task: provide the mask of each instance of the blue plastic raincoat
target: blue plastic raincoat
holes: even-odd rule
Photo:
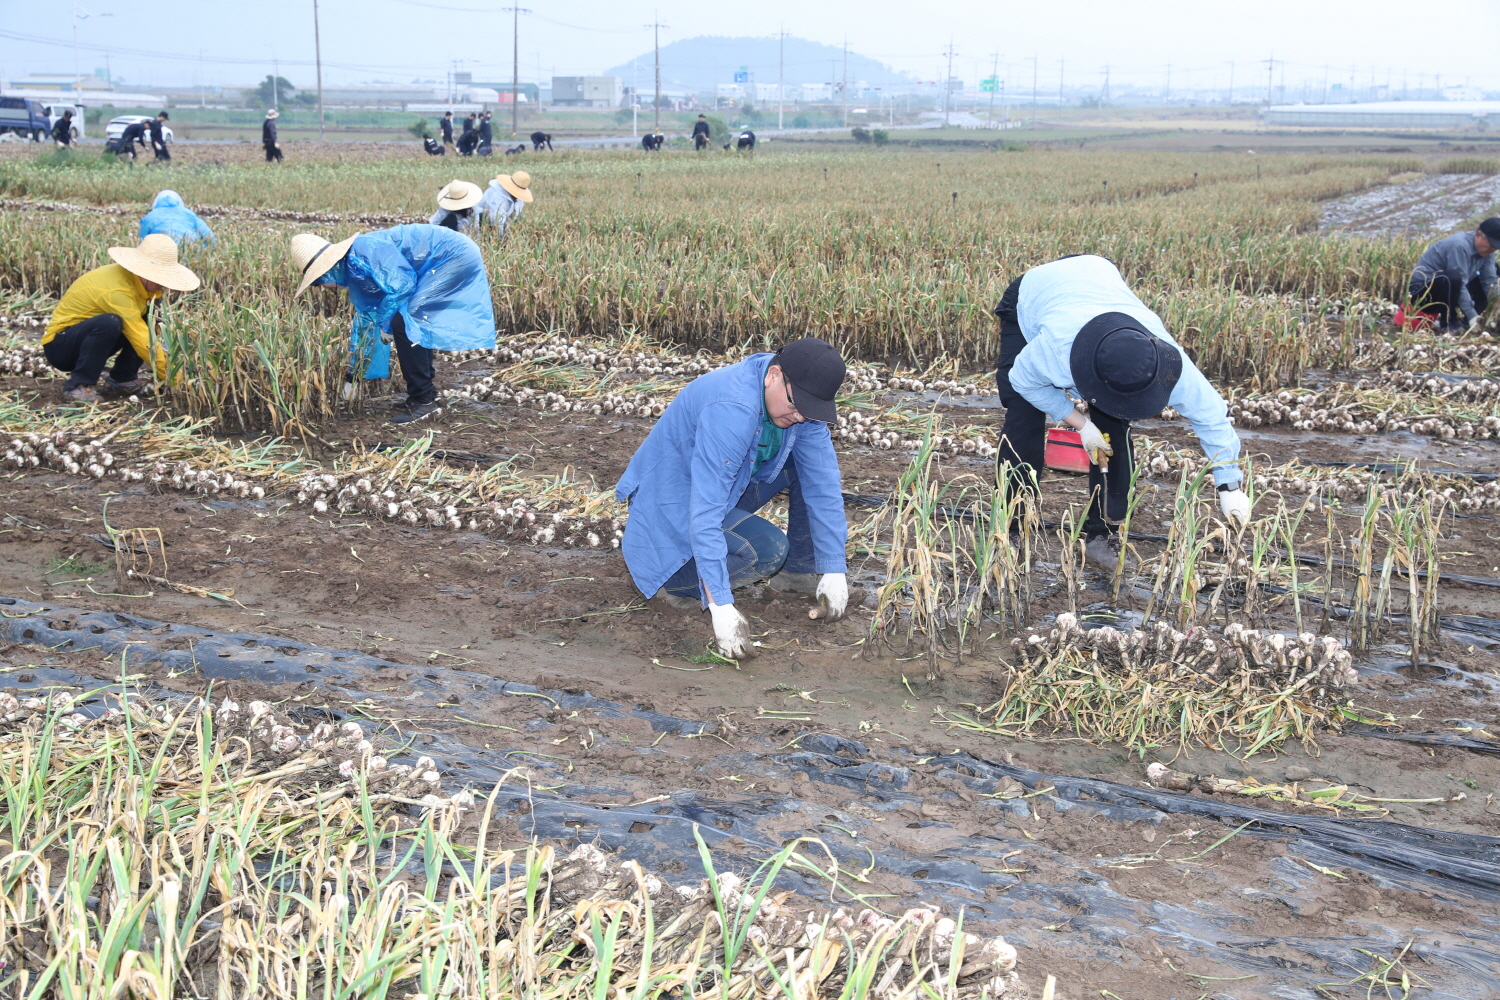
[[[497,339],[488,277],[479,248],[469,237],[441,227],[416,223],[357,236],[344,258],[319,281],[345,286],[357,314],[351,330],[352,364],[357,370],[363,361],[364,378],[379,378],[388,375],[390,349],[377,334],[391,332],[391,322],[398,313],[404,317],[406,336],[414,344],[436,350],[453,351],[494,348]]]
[[[139,238],[156,233],[165,234],[180,244],[203,240],[211,244],[216,243],[215,235],[209,226],[198,216],[186,206],[181,196],[173,190],[163,190],[154,199],[151,210],[139,221]]]

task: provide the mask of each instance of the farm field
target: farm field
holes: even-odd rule
[[[724,902],[662,897],[660,966],[731,992],[777,989],[769,969],[829,962],[825,986],[889,976],[888,995],[1037,997],[1055,975],[1058,997],[1377,995],[1405,975],[1432,997],[1478,997],[1499,988],[1496,690],[1500,682],[1500,343],[1493,331],[1451,338],[1391,324],[1429,219],[1470,225],[1489,212],[1486,161],[1470,156],[943,150],[759,151],[755,157],[571,153],[525,157],[538,198],[503,242],[481,234],[501,334],[496,349],[441,357],[445,412],[408,428],[386,423],[399,379],[341,401],[350,311],[320,289],[296,300],[286,237],[307,230],[332,238],[428,217],[434,191],[455,175],[483,184],[500,163],[434,162],[405,147],[330,144],[269,170],[231,147],[184,147],[170,171],[5,152],[0,164],[0,598],[6,599],[0,689],[17,698],[126,684],[166,712],[105,718],[97,697],[71,729],[45,707],[0,712],[0,783],[19,804],[43,732],[74,769],[45,793],[104,818],[131,806],[79,774],[113,765],[157,825],[89,874],[89,840],[47,859],[53,880],[97,879],[112,906],[136,869],[181,880],[185,901],[110,918],[207,995],[291,995],[298,975],[353,981],[380,958],[389,995],[508,989],[481,940],[440,947],[457,921],[546,942],[617,919],[611,904],[653,895],[620,861],[691,888],[704,877],[693,824],[715,866],[745,876],[786,847],[779,886],[797,893],[754,917],[773,941],[779,905],[850,933],[843,958],[800,945],[774,962],[676,933]],[[756,587],[742,600],[763,650],[738,668],[711,655],[708,619],[642,599],[613,546],[626,516],[612,486],[672,395],[698,373],[808,333],[826,337],[852,358],[836,439],[848,507],[854,614],[835,624],[809,620],[810,600]],[[1255,520],[1241,533],[1222,526],[1191,430],[1171,412],[1137,426],[1141,471],[1127,533],[1136,568],[1105,576],[1083,566],[1075,536],[1087,481],[1049,472],[1035,507],[994,487],[996,300],[1025,268],[1077,251],[1110,256],[1229,400],[1255,491]],[[161,310],[172,370],[161,398],[66,407],[37,347],[49,308],[72,278],[127,243],[152,196],[170,185],[217,230],[218,245],[188,257],[204,287]],[[0,938],[0,956],[35,979],[88,907],[35,893],[1,870],[0,891],[27,934]],[[314,907],[291,923],[277,871],[316,898],[326,868],[354,902],[338,949],[307,959]],[[213,830],[239,830],[271,859],[260,873],[237,869],[188,835],[199,797]],[[557,997],[589,992],[601,967],[539,943],[540,981]],[[67,837],[66,809],[10,807],[0,842]],[[633,918],[620,966],[630,991],[656,966]],[[207,778],[230,766],[235,736],[255,752],[239,801]],[[951,952],[959,935],[907,910],[928,903],[975,935],[968,960]],[[525,904],[472,912],[480,875]],[[210,691],[243,707],[209,717],[183,699]],[[198,921],[233,884],[255,903]],[[119,753],[175,760],[174,786]],[[905,921],[895,930],[847,918],[866,908]],[[356,721],[371,747],[316,726]],[[419,842],[429,870],[393,860]],[[557,888],[548,908],[534,906],[537,879]],[[384,924],[396,886],[413,901]]]

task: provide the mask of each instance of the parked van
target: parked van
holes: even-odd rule
[[[45,106],[37,100],[22,97],[0,96],[0,133],[13,133],[38,142],[45,140],[50,136],[52,121]],[[75,112],[75,117],[81,112]]]

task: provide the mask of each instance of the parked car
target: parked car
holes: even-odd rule
[[[21,97],[0,97],[0,133],[12,132],[38,142],[44,140],[50,134],[51,122],[45,108],[39,101]]]
[[[122,115],[112,119],[106,124],[105,135],[106,141],[119,138],[127,126],[140,122],[151,122],[155,116],[133,115]],[[167,142],[173,142],[173,133],[171,127],[164,125],[163,130],[163,139]]]
[[[85,110],[82,105],[67,103],[58,103],[42,106],[49,123],[48,132],[49,136],[52,128],[63,117],[65,111],[71,110],[73,114],[71,130],[71,137],[74,142],[84,136],[85,118]]]

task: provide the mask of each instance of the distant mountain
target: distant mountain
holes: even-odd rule
[[[753,83],[775,83],[778,78],[779,40],[773,37],[730,37],[701,36],[661,46],[662,84],[695,92],[712,91],[716,84],[735,82],[735,73],[745,66]],[[785,39],[784,78],[789,87],[806,83],[827,83],[842,79],[844,52],[841,47],[790,37]],[[874,87],[908,84],[912,79],[869,57],[848,52],[848,81],[863,81]],[[650,88],[654,79],[654,53],[649,49],[633,61],[604,70],[605,75],[620,76],[627,88],[638,82],[642,91]]]

